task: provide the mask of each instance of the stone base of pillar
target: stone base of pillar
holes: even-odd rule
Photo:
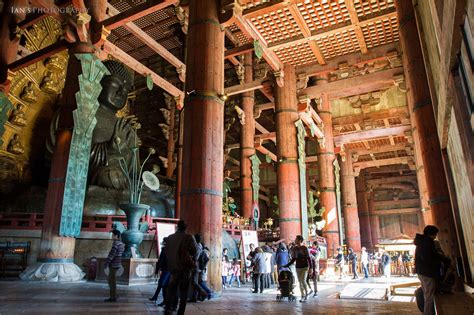
[[[37,281],[60,282],[74,282],[82,280],[84,278],[85,274],[80,267],[73,263],[54,263],[38,262],[30,266],[24,271],[20,275],[20,279],[28,281]]]

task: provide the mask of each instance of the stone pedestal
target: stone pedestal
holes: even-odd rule
[[[36,263],[30,266],[24,271],[20,274],[20,280],[38,281],[61,282],[73,282],[82,280],[86,274],[71,260],[67,259],[46,259],[44,260],[40,260]]]
[[[122,268],[119,269],[116,276],[117,284],[129,285],[138,285],[155,283],[155,279],[154,276],[156,264],[158,260],[157,258],[132,258],[128,259],[122,259]],[[98,267],[96,281],[101,282],[107,282],[108,273],[108,269],[105,270],[104,267],[106,259],[104,258],[98,258]]]

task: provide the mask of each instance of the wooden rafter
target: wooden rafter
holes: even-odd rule
[[[353,142],[358,142],[378,138],[387,137],[391,135],[400,136],[404,136],[406,131],[411,131],[411,125],[402,125],[398,126],[389,128],[381,128],[369,130],[359,131],[361,132],[355,132],[339,135],[334,137],[334,142],[339,146],[346,143]]]
[[[263,88],[263,82],[268,81],[267,77],[262,79],[258,79],[253,81],[254,82],[245,83],[240,85],[236,85],[231,87],[225,88],[225,94],[229,96],[239,94],[250,91]]]
[[[289,46],[297,45],[298,44],[313,41],[322,38],[330,36],[336,34],[353,30],[355,26],[351,24],[352,25],[347,25],[342,27],[333,29],[323,32],[306,37],[302,38],[291,38],[287,40],[281,41],[273,44],[268,47],[271,50],[277,50]],[[361,27],[366,25],[375,23],[381,20],[388,19],[395,17],[397,14],[395,10],[394,10],[386,14],[378,16],[359,22],[357,26]]]
[[[178,2],[178,0],[149,0],[130,9],[120,13],[112,17],[107,19],[100,24],[101,28],[102,26],[110,30],[112,30],[119,27],[155,12],[165,8]]]
[[[266,129],[266,128],[256,121],[255,122],[255,129],[257,130],[263,134],[270,134],[270,131]],[[270,140],[275,143],[276,143],[276,138],[271,138]]]
[[[255,17],[272,12],[282,9],[283,9],[289,5],[289,1],[287,0],[272,0],[259,6],[244,10],[243,15],[244,17],[249,19]]]
[[[373,167],[378,167],[387,165],[402,164],[408,164],[408,163],[411,158],[409,157],[400,157],[396,158],[391,158],[372,161],[357,162],[353,163],[354,170],[355,169],[363,169]]]
[[[177,108],[180,109],[182,108],[182,104],[184,100],[184,92],[180,90],[150,69],[129,55],[119,48],[108,41],[105,41],[103,47],[104,52],[111,55],[118,60],[122,62],[136,72],[145,76],[150,75],[154,83],[173,96],[178,99]],[[103,54],[101,57],[105,57]]]
[[[352,153],[356,153],[360,156],[370,154],[374,154],[390,152],[401,150],[407,150],[405,149],[410,148],[410,143],[397,143],[399,144],[384,146],[377,146],[370,149],[352,149],[348,151]]]
[[[394,77],[399,76],[403,71],[403,69],[399,67],[380,71],[358,76],[354,76],[349,78],[330,82],[308,87],[300,92],[300,95],[306,95],[312,99],[317,98],[323,93],[327,93],[331,99],[334,99],[351,96],[386,89],[395,85]]]
[[[404,206],[409,206],[418,205],[420,202],[419,198],[413,198],[411,199],[407,199],[391,200],[375,201],[374,203],[376,207],[397,206],[401,205]],[[372,181],[378,181],[376,180],[369,180],[369,182]],[[381,180],[389,179],[390,178],[385,178]]]
[[[276,162],[277,160],[277,156],[272,152],[266,148],[262,145],[258,145],[260,146],[257,146],[254,148],[263,154],[266,155],[268,155],[271,159],[272,160]]]
[[[365,41],[361,26],[359,24],[359,20],[354,4],[354,0],[345,0],[345,4],[349,14],[351,22],[354,27],[354,32],[357,38],[359,45],[362,54],[366,54],[368,50],[367,49],[367,45]]]
[[[367,121],[371,121],[378,120],[386,118],[399,117],[407,117],[409,114],[407,106],[401,106],[399,107],[395,107],[387,109],[354,115],[337,117],[333,117],[332,121],[334,126],[335,125],[345,126],[343,125],[350,125]]]
[[[414,214],[420,212],[422,212],[421,211],[420,207],[415,207],[411,208],[402,208],[398,209],[380,210],[375,210],[374,214],[381,216],[385,215],[404,214]]]
[[[289,11],[296,22],[301,32],[305,38],[310,37],[311,35],[311,31],[305,21],[304,18],[301,13],[298,9],[296,4],[293,3],[288,7]],[[326,62],[324,57],[320,49],[315,41],[309,41],[308,43],[313,53],[320,64],[325,64]]]
[[[67,49],[68,45],[67,40],[62,39],[57,42],[49,46],[43,48],[20,59],[14,62],[9,65],[9,69],[14,72],[26,67],[37,62],[45,59],[66,49]]]
[[[184,76],[186,67],[184,63],[167,50],[164,46],[161,45],[144,31],[132,22],[124,23],[124,26],[128,31],[134,35],[145,44],[152,49],[171,64],[176,67],[178,71],[180,80],[184,83],[185,75]],[[108,3],[109,15],[114,16],[121,12]]]

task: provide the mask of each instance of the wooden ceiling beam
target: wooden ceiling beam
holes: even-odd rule
[[[24,57],[15,61],[8,66],[9,70],[15,72],[19,70],[35,63],[39,61],[43,60],[64,50],[68,49],[68,43],[65,39],[61,39],[53,44],[43,48]]]
[[[288,0],[272,0],[270,1],[265,3],[261,5],[250,8],[243,11],[243,15],[244,17],[249,19],[253,18],[272,12],[282,9],[290,5]]]
[[[276,132],[270,132],[268,133],[255,135],[254,138],[254,142],[257,143],[262,143],[266,141],[272,141],[276,140]],[[231,144],[225,145],[226,150],[231,150],[240,148],[240,144],[238,143],[233,143],[235,144]]]
[[[183,103],[184,99],[184,92],[180,90],[176,87],[137,60],[132,57],[123,51],[119,48],[108,41],[105,41],[103,47],[104,53],[109,54],[129,67],[138,73],[145,76],[150,75],[154,83],[161,88],[170,94],[178,99],[177,105],[178,109],[182,108]],[[102,57],[106,57],[103,54]]]
[[[395,190],[393,189],[400,190],[411,191],[416,190],[415,183],[392,183],[388,184],[371,184],[372,189],[377,190]]]
[[[255,105],[256,109],[259,110],[270,110],[270,109],[274,110],[275,106],[276,105],[272,102],[268,102],[268,103],[261,104],[259,105]]]
[[[256,120],[255,123],[255,129],[256,129],[263,134],[270,134],[270,131],[268,130],[258,122]],[[271,138],[270,140],[275,143],[276,143],[276,138]],[[258,136],[257,134],[256,136]]]
[[[272,161],[276,162],[277,160],[277,156],[272,152],[266,148],[262,145],[258,146],[256,146],[255,149],[262,153],[262,154],[267,155],[271,158]]]
[[[178,2],[178,0],[149,0],[130,9],[120,13],[112,17],[107,19],[100,24],[100,30],[103,26],[109,30],[112,30],[119,27],[155,12],[165,8]]]
[[[380,128],[355,132],[339,135],[334,137],[334,141],[337,147],[342,145],[340,144],[344,144],[352,142],[357,142],[379,138],[386,137],[392,135],[396,136],[405,135],[405,132],[411,130],[411,125],[401,125],[389,128]]]
[[[370,63],[387,59],[386,55],[390,52],[398,49],[398,42],[395,42],[375,47],[369,50],[367,54],[361,54],[358,52],[336,57],[328,60],[326,64],[322,65],[318,63],[315,63],[296,67],[296,74],[305,74],[311,77],[314,76],[334,71],[336,71],[341,63],[346,63],[351,66],[355,66],[363,64]]]
[[[365,121],[369,121],[380,120],[386,118],[404,117],[408,117],[409,114],[407,106],[398,106],[400,107],[395,107],[387,109],[354,115],[337,117],[333,117],[332,120],[333,126],[338,125],[343,126],[348,125],[352,125],[358,123],[362,123]]]
[[[266,78],[261,78],[263,79],[258,79],[251,82],[233,86],[232,87],[228,87],[224,89],[224,93],[228,96],[230,96],[235,95],[254,90],[263,88],[263,82],[268,81],[268,79]]]
[[[414,214],[420,212],[422,212],[421,211],[420,207],[414,207],[412,208],[402,208],[398,209],[380,210],[376,210],[375,209],[374,214],[380,216],[387,215],[406,214]]]
[[[176,67],[180,79],[183,83],[185,80],[185,71],[186,67],[184,63],[176,57],[144,31],[140,28],[133,22],[129,22],[124,24],[124,28],[157,53],[171,64]],[[110,4],[107,5],[109,12],[109,16],[115,16],[121,12]]]
[[[322,93],[328,93],[330,99],[336,99],[361,94],[386,89],[395,85],[394,77],[403,74],[403,68],[399,67],[397,68],[392,68],[358,76],[354,76],[349,78],[330,82],[308,87],[300,91],[299,95],[306,95],[312,99],[319,98]]]
[[[391,158],[372,161],[357,162],[353,163],[354,170],[355,169],[359,169],[359,170],[368,168],[373,167],[378,167],[387,165],[402,164],[408,164],[408,163],[410,159],[409,157],[400,157],[396,158]]]
[[[390,200],[376,201],[378,200],[374,201],[374,203],[375,207],[398,206],[398,205],[409,206],[419,205],[420,201],[420,199],[416,198],[413,198],[409,199]]]
[[[224,58],[227,59],[231,58],[232,57],[236,57],[242,55],[246,53],[251,52],[254,50],[254,45],[252,44],[244,44],[246,45],[238,46],[232,49],[227,49],[229,50],[225,51]]]
[[[394,145],[382,146],[372,147],[374,148],[368,149],[353,149],[345,150],[350,152],[351,153],[356,153],[360,156],[369,154],[373,154],[391,152],[401,150],[405,150],[412,147],[410,145],[407,141],[407,143],[398,143]]]
[[[345,0],[345,4],[349,14],[352,25],[354,25],[354,32],[357,38],[359,45],[362,54],[366,54],[368,52],[367,47],[361,27],[359,24],[360,23],[359,18],[356,11],[353,0]]]
[[[315,34],[304,38],[300,38],[296,39],[292,38],[275,43],[270,45],[269,49],[274,51],[285,47],[303,43],[315,40],[326,37],[346,31],[354,30],[354,28],[358,26],[360,27],[366,25],[375,23],[381,20],[386,19],[392,18],[398,16],[395,9],[388,13],[365,20],[360,22],[356,25],[346,25],[342,27],[333,29]]]

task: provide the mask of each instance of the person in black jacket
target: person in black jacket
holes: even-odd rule
[[[166,236],[163,240],[162,245],[163,245],[161,249],[158,261],[156,266],[155,273],[157,276],[161,272],[160,278],[159,279],[157,288],[152,298],[148,299],[151,301],[156,302],[157,299],[161,290],[163,290],[163,302],[157,305],[160,306],[164,306],[164,301],[166,298],[167,289],[170,278],[170,273],[167,268],[166,249],[166,243],[167,239]]]
[[[348,250],[349,252],[348,259],[351,263],[353,274],[353,279],[357,279],[358,278],[357,267],[357,262],[358,258],[356,252],[355,254],[352,248],[349,248]]]
[[[424,306],[423,315],[430,315],[435,314],[434,305],[434,297],[436,286],[436,280],[440,278],[440,270],[443,257],[441,253],[436,248],[435,243],[435,239],[440,229],[432,225],[429,225],[424,228],[423,234],[416,234],[414,242],[416,246],[415,255],[415,270],[420,280],[424,297]]]

